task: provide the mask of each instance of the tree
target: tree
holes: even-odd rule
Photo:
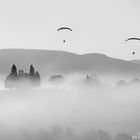
[[[33,66],[31,65],[30,64],[30,69],[29,74],[32,86],[35,87],[39,87],[41,82],[41,80],[40,75],[38,71],[35,72],[35,70]]]
[[[35,87],[39,87],[41,82],[41,80],[40,75],[38,71],[37,70],[34,76],[33,81]]]
[[[17,69],[15,64],[13,64],[11,69],[11,73],[6,77],[5,82],[5,88],[9,88],[10,89],[16,88],[17,82],[18,80]]]
[[[38,71],[36,71],[36,75],[35,73],[36,79],[40,80],[40,75]]]
[[[11,70],[11,75],[16,76],[17,76],[17,69],[15,64],[13,64]]]
[[[34,68],[31,64],[30,66],[30,72],[29,73],[32,78],[35,74]]]

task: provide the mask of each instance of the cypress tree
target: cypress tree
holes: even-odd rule
[[[31,64],[30,66],[30,72],[29,73],[32,78],[35,74],[34,68]]]
[[[11,69],[11,73],[13,76],[17,76],[17,69],[15,65],[16,64],[13,64]]]

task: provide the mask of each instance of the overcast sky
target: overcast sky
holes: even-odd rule
[[[103,53],[112,57],[127,59],[140,59],[140,42],[130,42],[126,44],[124,43],[127,38],[132,37],[140,37],[140,0],[11,0],[0,0],[0,48],[27,48],[42,49],[61,50],[73,52],[78,53]],[[67,31],[57,32],[57,28],[62,26],[67,26],[73,29],[73,32]],[[137,52],[135,56],[131,55],[133,50]],[[66,43],[64,44],[62,39],[66,39]]]

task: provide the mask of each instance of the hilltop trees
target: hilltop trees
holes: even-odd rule
[[[13,64],[11,70],[10,74],[9,74],[5,80],[5,88],[9,88],[10,89],[15,88],[18,78],[17,72],[17,68],[16,68],[15,64]]]
[[[5,82],[5,88],[14,89],[24,88],[25,86],[26,90],[28,88],[32,88],[39,87],[41,83],[41,80],[40,75],[38,71],[35,72],[35,70],[33,66],[31,64],[30,68],[29,73],[25,73],[23,70],[19,70],[17,74],[17,69],[14,63],[13,66],[12,66],[10,74],[6,77]]]

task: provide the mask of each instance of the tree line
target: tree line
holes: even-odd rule
[[[17,70],[17,68],[15,64],[13,64],[11,68],[11,70],[8,76],[6,77],[5,82],[5,88],[12,89],[21,89],[19,88],[27,89],[32,88],[39,87],[41,83],[41,80],[39,72],[34,69],[33,65],[30,65],[30,68],[29,73],[24,72],[24,70]]]

